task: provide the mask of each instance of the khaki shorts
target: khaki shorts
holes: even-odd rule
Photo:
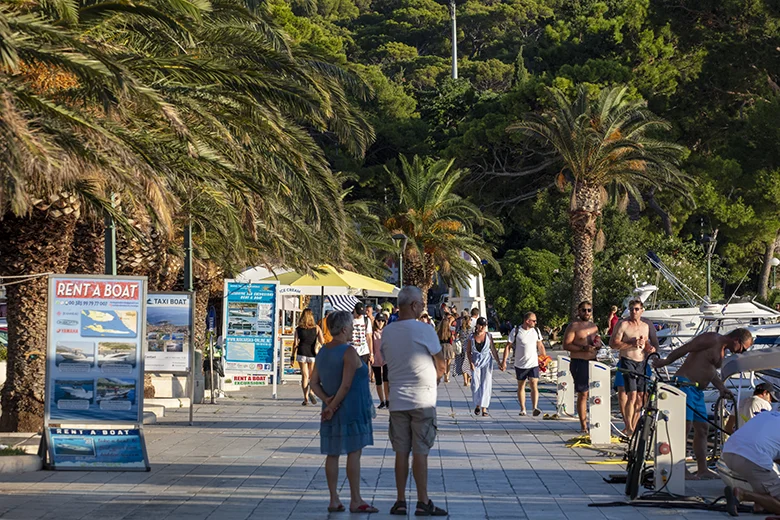
[[[434,444],[437,429],[436,422],[436,411],[434,407],[401,411],[390,411],[389,436],[394,452],[407,453],[411,452],[415,454],[427,455]]]
[[[747,481],[756,493],[768,495],[776,499],[780,500],[780,476],[775,472],[759,466],[743,456],[732,453],[724,453],[721,458],[731,470]]]

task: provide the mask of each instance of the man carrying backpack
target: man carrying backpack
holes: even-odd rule
[[[509,334],[507,346],[504,351],[503,360],[500,366],[501,371],[505,371],[510,349],[515,348],[515,361],[514,365],[518,384],[517,394],[521,409],[519,416],[526,416],[525,390],[526,381],[530,379],[531,397],[534,417],[541,414],[538,404],[539,395],[538,388],[538,381],[540,372],[539,361],[539,356],[547,356],[542,340],[542,335],[536,326],[537,322],[536,316],[533,312],[529,312],[524,315],[523,325],[515,327]]]
[[[370,367],[373,360],[371,344],[372,340],[372,325],[370,319],[365,314],[364,304],[358,303],[354,306],[353,315],[353,328],[351,344],[363,361]]]

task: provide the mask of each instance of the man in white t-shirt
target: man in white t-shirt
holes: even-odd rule
[[[538,382],[540,370],[539,365],[539,355],[546,356],[541,334],[536,327],[537,321],[536,315],[532,312],[527,312],[524,317],[522,325],[514,328],[509,334],[507,346],[504,352],[501,370],[505,371],[510,349],[515,348],[515,360],[514,364],[518,386],[517,394],[521,409],[519,416],[526,416],[525,390],[526,382],[530,380],[531,396],[534,417],[540,415],[541,411],[538,407],[539,394],[538,389]]]
[[[780,460],[780,412],[767,411],[758,414],[728,438],[723,448],[722,459],[729,469],[748,482],[752,488],[752,492],[736,488],[726,487],[727,510],[731,516],[738,516],[738,506],[740,501],[755,502],[754,513],[760,508],[765,512],[780,514],[780,476],[774,470],[774,463]]]
[[[470,327],[472,334],[476,329],[476,324],[477,320],[479,317],[479,309],[477,308],[472,308],[470,312]]]
[[[445,370],[445,360],[438,336],[433,327],[417,320],[426,308],[420,291],[417,287],[405,286],[398,295],[399,319],[384,328],[380,350],[387,365],[390,384],[390,413],[389,436],[395,454],[395,475],[397,490],[397,500],[391,509],[391,514],[407,515],[405,492],[409,469],[409,453],[413,454],[412,469],[417,491],[416,516],[446,516],[447,512],[433,505],[428,495],[427,484],[428,454],[434,443],[436,434],[436,414],[437,386]]]
[[[767,383],[761,383],[756,386],[752,396],[744,399],[740,402],[737,408],[737,413],[732,415],[729,419],[725,427],[726,432],[734,431],[735,424],[738,429],[759,413],[772,410],[771,404],[774,400],[772,384]]]
[[[351,344],[363,361],[370,367],[373,360],[371,355],[372,331],[373,333],[371,321],[365,315],[364,304],[358,303],[354,306],[353,315],[353,330]]]

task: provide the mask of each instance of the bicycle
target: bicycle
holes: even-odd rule
[[[646,365],[653,356],[661,358],[657,352],[649,355],[645,361],[642,374],[634,374],[646,380],[646,392],[648,396],[647,402],[642,411],[635,430],[631,436],[626,454],[627,466],[627,476],[625,488],[625,494],[633,501],[638,495],[639,489],[644,477],[646,461],[653,456],[653,441],[660,411],[657,405],[658,399],[657,392],[659,383],[673,384],[678,387],[691,386],[697,386],[696,383],[683,382],[678,380],[664,381],[656,369],[657,380],[646,376]],[[617,369],[624,373],[629,373],[624,369]]]

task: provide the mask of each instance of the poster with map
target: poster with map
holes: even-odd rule
[[[142,345],[144,329],[145,278],[135,277],[52,275],[49,284],[49,307],[47,369],[46,422],[61,424],[140,424],[142,417],[143,373],[143,354]]]
[[[276,320],[277,282],[240,282],[232,280],[225,280],[225,296],[223,314],[223,332],[225,348],[224,357],[225,371],[235,375],[251,375],[272,373],[274,369],[274,357],[276,353]]]

